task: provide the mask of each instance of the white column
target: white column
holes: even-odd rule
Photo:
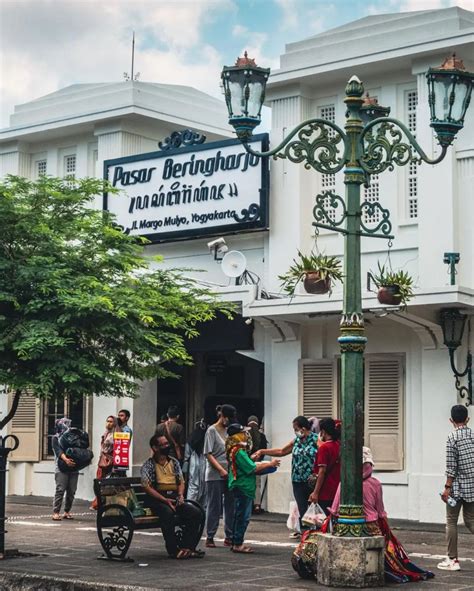
[[[266,374],[266,381],[269,380],[271,392],[271,406],[265,400],[265,426],[271,447],[282,447],[295,437],[292,428],[292,419],[298,415],[298,361],[301,357],[301,341],[292,341],[281,343],[273,343],[271,347],[271,364],[266,364],[269,370]],[[283,513],[288,512],[289,501],[293,499],[291,484],[291,455],[282,459],[281,465],[277,472],[268,476],[268,511]]]

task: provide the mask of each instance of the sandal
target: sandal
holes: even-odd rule
[[[64,513],[63,518],[63,519],[68,520],[74,520],[74,517],[69,513]]]
[[[54,521],[61,521],[61,516],[58,514],[53,514],[52,519]]]
[[[196,549],[192,551],[191,551],[189,556],[187,557],[192,558],[202,558],[205,556],[205,552],[201,550]]]
[[[205,543],[205,547],[210,548],[216,548],[216,545],[213,538],[207,538]]]
[[[237,553],[249,554],[254,553],[254,551],[251,547],[243,545],[239,548],[233,547],[231,549],[232,552]]]
[[[178,559],[188,559],[192,557],[192,551],[188,549],[181,549],[178,553],[176,557]]]

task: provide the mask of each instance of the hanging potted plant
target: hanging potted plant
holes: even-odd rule
[[[327,256],[323,254],[315,254],[305,255],[298,251],[298,256],[285,274],[279,276],[283,290],[291,296],[294,296],[297,285],[302,280],[306,292],[314,294],[323,294],[329,292],[331,289],[332,282],[338,280],[342,281],[343,276],[341,266],[341,262],[336,256]]]
[[[380,304],[397,306],[402,305],[405,307],[413,295],[413,278],[405,271],[401,270],[397,271],[387,270],[384,265],[378,264],[378,273],[371,275],[378,289],[377,298]]]

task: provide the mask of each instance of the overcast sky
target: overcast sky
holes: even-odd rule
[[[23,103],[75,83],[123,81],[123,72],[130,72],[131,40],[133,29],[136,35],[135,70],[140,72],[140,80],[190,85],[216,96],[220,95],[219,76],[222,64],[231,65],[244,49],[263,66],[278,67],[280,54],[284,51],[284,45],[370,14],[442,8],[455,5],[474,10],[474,0],[72,0],[0,0],[0,17],[1,69],[0,73],[1,113],[0,127],[8,126],[8,118],[15,104]]]

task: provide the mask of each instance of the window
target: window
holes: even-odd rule
[[[393,471],[404,470],[404,439],[403,416],[404,384],[404,358],[403,354],[377,355],[368,354],[364,356],[365,422],[365,445],[371,447],[378,470]],[[305,416],[316,416],[320,418],[330,416],[335,417],[339,416],[341,391],[340,380],[340,358],[333,360],[301,360],[299,368],[299,388],[301,404],[300,409]]]
[[[47,162],[46,158],[41,160],[37,160],[35,163],[35,175],[37,179],[41,176],[46,174],[47,170]]]
[[[64,157],[64,176],[74,176],[76,172],[76,156],[77,155],[73,154],[72,155],[68,155]]]
[[[417,174],[417,163],[411,163],[408,167],[407,180],[407,211],[409,219],[418,219],[418,197]],[[417,90],[407,91],[405,95],[405,105],[406,117],[408,124],[408,128],[416,137],[416,130],[417,126],[416,113],[418,99]]]
[[[303,393],[302,408],[302,414],[307,417],[314,416],[321,418],[337,415],[337,401],[336,374],[337,370],[334,363],[331,361],[320,360],[322,361],[301,360],[299,369],[300,381],[300,389]]]
[[[88,399],[86,398],[71,401],[67,398],[51,398],[43,402],[43,411],[42,432],[41,436],[42,440],[42,455],[43,459],[50,459],[54,457],[52,446],[52,436],[54,433],[55,421],[65,416],[72,420],[72,425],[87,430],[87,411]]]

